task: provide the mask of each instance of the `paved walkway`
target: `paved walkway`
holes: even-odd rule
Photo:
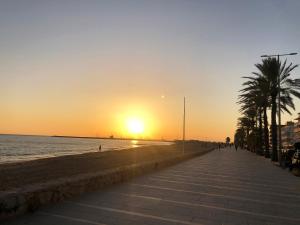
[[[104,190],[79,197],[63,203],[46,207],[33,214],[28,214],[6,224],[17,225],[25,224],[30,225],[63,225],[114,224],[118,225],[149,224],[155,225],[160,224],[185,224],[189,225],[198,224],[226,224],[230,225],[255,224],[263,225],[272,224],[300,224],[300,178],[294,176],[287,171],[272,165],[270,161],[249,152],[227,148],[220,151],[216,150],[205,155],[168,168],[164,170],[134,179],[127,183],[108,188]]]

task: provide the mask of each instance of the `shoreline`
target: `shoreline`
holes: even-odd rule
[[[113,152],[128,150],[133,150],[131,149],[139,148],[155,146],[170,146],[168,145],[144,145],[140,144],[140,146],[133,147],[127,148],[126,147],[122,148],[110,148],[109,150],[99,151],[82,152],[78,153],[73,153],[61,155],[54,155],[48,154],[50,155],[44,154],[40,155],[42,157],[31,158],[29,159],[19,159],[21,160],[2,162],[0,160],[0,172],[1,170],[1,166],[9,165],[14,164],[19,164],[36,161],[36,160],[40,160],[64,157],[67,157],[81,155],[98,153]],[[39,155],[35,155],[35,156],[39,156]],[[171,143],[170,145],[172,145]]]
[[[120,150],[112,151],[94,152],[90,152],[79,154],[64,155],[53,157],[43,158],[31,160],[0,164],[0,191],[6,191],[13,188],[17,188],[28,184],[39,183],[63,177],[67,177],[89,172],[102,171],[108,169],[154,160],[158,160],[177,156],[182,154],[182,145],[179,143],[175,143],[170,145],[160,145],[142,146]],[[205,143],[186,143],[186,154],[198,152],[203,150]],[[209,145],[214,145],[213,143],[209,143]],[[12,176],[15,179],[11,179]]]
[[[126,181],[134,177],[175,164],[193,157],[199,156],[213,150],[216,147],[214,143],[186,143],[185,148],[185,154],[182,153],[182,144],[177,144],[169,145],[140,147],[119,151],[114,151],[94,153],[88,153],[80,155],[65,156],[54,158],[50,158],[8,165],[4,166],[0,164],[0,220],[15,216],[30,211],[34,211],[42,205],[58,202],[84,193],[96,190],[118,183]]]
[[[29,134],[8,134],[0,133],[0,136],[25,136],[40,137],[44,137],[63,138],[69,138],[88,139],[92,139],[115,140],[119,140],[138,141],[147,141],[152,142],[150,141],[159,142],[175,142],[176,140],[157,139],[152,139],[134,138],[130,138],[112,137],[103,137],[81,136],[63,135],[47,135]]]
[[[57,137],[45,136],[11,135],[0,135],[0,142],[1,146],[0,153],[0,165],[14,163],[18,163],[46,158],[60,157],[63,156],[99,152],[99,145],[102,146],[101,152],[112,151],[118,151],[130,148],[140,147],[154,145],[169,145],[175,142],[170,142],[143,140],[138,141],[114,139],[106,139],[74,137]]]

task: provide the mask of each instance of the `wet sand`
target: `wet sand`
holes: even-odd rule
[[[22,188],[28,185],[39,184],[60,178],[71,177],[76,175],[107,170],[128,165],[166,158],[175,157],[182,154],[182,144],[172,144],[174,145],[162,146],[151,146],[141,147],[119,151],[100,152],[77,155],[71,155],[52,158],[48,158],[18,163],[4,164],[0,165],[0,192],[12,190],[18,188]],[[214,144],[202,143],[187,143],[185,146],[185,152],[187,153],[203,152],[210,148],[210,150]]]

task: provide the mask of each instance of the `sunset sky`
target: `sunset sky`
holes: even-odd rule
[[[114,136],[127,137],[131,135],[126,124],[129,120],[137,119],[142,121],[144,131],[140,137],[175,139],[181,138],[183,97],[186,96],[187,128],[186,134],[188,139],[216,140],[224,141],[226,136],[233,137],[239,108],[236,103],[243,76],[248,75],[255,70],[254,64],[260,62],[260,55],[281,53],[300,52],[300,0],[268,1],[260,0],[256,1],[170,0],[130,1],[72,0],[30,1],[0,0],[0,133],[37,134],[47,135]],[[292,116],[284,115],[283,122],[295,118],[300,109],[300,101],[296,100],[296,110]],[[296,64],[300,63],[300,55],[288,57],[288,60]],[[300,77],[299,67],[293,77]]]

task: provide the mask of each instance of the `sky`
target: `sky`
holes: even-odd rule
[[[180,139],[182,134],[183,99],[186,95],[186,138],[193,139],[224,141],[227,136],[233,137],[240,108],[236,103],[239,90],[243,81],[241,77],[250,75],[255,69],[254,64],[261,61],[260,55],[295,52],[300,53],[299,41],[300,37],[300,1],[296,0],[277,1],[263,0],[256,1],[230,0],[226,1],[208,0],[158,0],[145,1],[113,0],[54,0],[50,1],[38,0],[0,0],[0,133],[21,134],[95,136],[111,136],[126,137],[131,136],[124,124],[131,118],[141,120],[145,129],[141,137],[148,138]],[[296,111],[291,115],[283,115],[283,122],[294,119],[300,110],[300,101],[295,99]],[[289,56],[288,61],[296,64],[300,64],[300,56]],[[292,76],[299,79],[300,69],[296,69]]]

